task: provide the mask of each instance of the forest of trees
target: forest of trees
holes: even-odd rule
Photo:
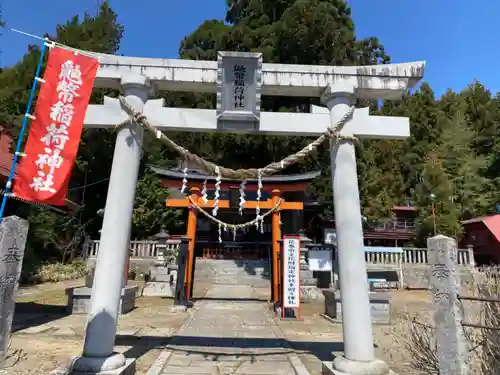
[[[460,92],[448,91],[438,99],[426,82],[398,102],[358,103],[365,106],[371,105],[373,114],[408,116],[411,122],[411,137],[405,141],[364,140],[357,151],[363,214],[370,219],[388,218],[393,205],[412,203],[419,208],[419,241],[432,232],[431,203],[430,193],[435,195],[438,231],[456,237],[461,235],[461,220],[475,216],[492,214],[500,200],[498,191],[500,166],[499,149],[500,94],[493,95],[479,82],[472,82]],[[179,57],[185,59],[215,60],[217,50],[263,52],[264,62],[333,65],[360,65],[389,63],[390,59],[378,38],[357,39],[350,9],[344,0],[228,0],[226,20],[207,20],[180,42]],[[82,235],[97,236],[103,220],[96,214],[105,204],[115,136],[113,130],[85,129],[76,165],[71,178],[69,198],[83,206],[76,216],[63,216],[35,206],[23,207],[21,215],[29,218],[31,225],[27,261],[62,260],[62,254],[75,250]],[[229,167],[261,167],[296,151],[311,140],[306,138],[173,132],[168,135],[190,150],[216,163]],[[179,213],[164,208],[165,191],[157,180],[147,172],[146,164],[171,165],[178,156],[148,137],[145,142],[140,181],[138,186],[132,238],[153,235],[165,224],[170,231],[179,230]],[[57,27],[56,34],[48,37],[72,47],[111,54],[118,53],[124,29],[106,1],[95,16],[76,17]],[[39,57],[39,48],[33,44],[18,64],[0,71],[0,124],[16,139]],[[313,193],[317,199],[332,202],[328,152],[325,148],[287,172],[322,169],[322,176],[314,182]],[[191,108],[214,108],[215,95],[188,93],[162,92],[155,94],[166,99],[167,105]],[[283,111],[309,111],[310,104],[320,104],[318,98],[263,97],[262,110]],[[111,90],[95,90],[92,103],[99,103],[104,95],[118,95]]]

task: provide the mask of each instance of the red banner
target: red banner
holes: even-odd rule
[[[52,48],[50,52],[44,78],[40,91],[25,150],[26,156],[21,157],[19,166],[16,171],[13,193],[15,197],[41,203],[55,205],[63,205],[65,200],[72,168],[76,158],[86,112],[99,64],[95,59],[60,48]]]

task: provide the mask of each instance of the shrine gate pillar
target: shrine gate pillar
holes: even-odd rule
[[[190,300],[192,296],[193,287],[192,283],[193,279],[194,258],[195,242],[196,236],[197,214],[197,209],[194,207],[189,207],[188,211],[188,215],[187,232],[186,236],[189,240],[186,273],[185,281],[186,289],[185,295],[187,300]],[[193,187],[190,189],[191,197],[192,201],[196,204],[198,204],[200,191],[198,187]]]
[[[281,233],[280,226],[280,212],[281,211],[277,210],[272,213],[272,293],[271,298],[273,302],[277,302],[278,298],[279,278],[279,257]],[[275,207],[278,203],[280,199],[280,190],[275,188],[272,192],[272,207]]]
[[[126,366],[124,354],[114,352],[118,316],[124,278],[124,269],[128,252],[133,210],[143,139],[143,127],[133,123],[128,123],[119,129],[117,133],[102,228],[99,253],[96,265],[90,308],[88,315],[82,356],[76,358],[72,363],[72,371],[76,373],[98,373],[117,369]],[[127,75],[120,80],[128,103],[138,112],[142,112],[151,90],[149,79],[141,75]]]
[[[331,167],[334,207],[336,223],[338,258],[342,311],[344,346],[344,356],[336,356],[331,366],[339,373],[354,374],[389,374],[389,368],[384,362],[375,358],[368,286],[364,249],[364,245],[355,150],[354,140],[331,141],[330,145],[331,157]],[[347,85],[330,86],[325,89],[321,99],[327,106],[330,112],[331,123],[334,124],[349,111],[355,93],[354,88]]]

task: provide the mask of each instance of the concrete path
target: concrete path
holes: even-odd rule
[[[233,374],[246,375],[276,375],[309,374],[306,372],[296,372],[298,358],[291,350],[278,327],[274,324],[266,303],[255,299],[259,295],[259,291],[249,286],[237,285],[213,285],[203,300],[196,302],[193,315],[177,332],[170,342],[167,350],[157,364],[156,371],[152,368],[148,374],[168,375],[187,374],[210,375],[229,375]]]

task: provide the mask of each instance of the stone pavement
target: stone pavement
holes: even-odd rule
[[[213,285],[203,300],[196,302],[193,314],[183,326],[179,329],[153,367],[149,370],[148,375],[162,375],[191,374],[208,375],[214,374],[229,375],[233,374],[250,375],[275,375],[308,374],[298,358],[291,349],[272,319],[271,314],[265,302],[257,298],[259,290],[250,286],[242,285]],[[299,373],[295,368],[299,367]]]

